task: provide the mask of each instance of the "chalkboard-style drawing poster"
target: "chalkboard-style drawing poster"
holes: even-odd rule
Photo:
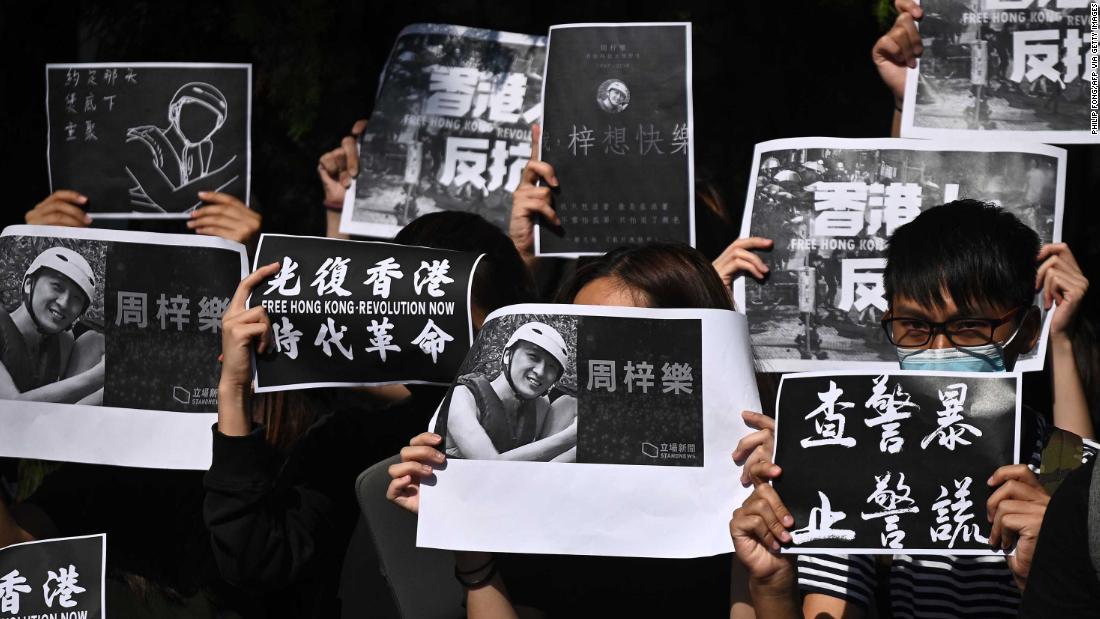
[[[385,67],[369,123],[360,140],[360,174],[346,193],[340,232],[389,239],[413,218],[431,212],[453,210],[477,213],[507,232],[513,193],[531,153],[531,124],[541,116],[540,96],[545,59],[545,37],[440,24],[413,24],[404,29],[398,36]]]
[[[48,162],[51,190],[70,189],[89,197],[85,209],[96,218],[184,218],[200,204],[199,191],[223,191],[249,203],[251,114],[251,64],[149,63],[46,64],[46,106],[48,125]]]
[[[158,468],[206,469],[210,459],[210,425],[216,420],[221,344],[221,319],[247,267],[244,245],[214,237],[50,226],[9,226],[0,238],[0,456]]]
[[[619,246],[654,241],[677,241],[694,246],[694,199],[691,37],[690,23],[652,23],[648,24],[574,24],[554,26],[550,29],[543,96],[544,111],[540,157],[552,165],[561,184],[554,192],[554,207],[561,221],[561,229],[542,224],[536,226],[536,255],[565,257],[602,254]]]

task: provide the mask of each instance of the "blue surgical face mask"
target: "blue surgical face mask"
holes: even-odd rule
[[[1000,372],[1006,370],[1004,350],[1016,336],[1019,331],[1020,326],[1004,344],[991,343],[986,345],[960,348],[954,347],[935,349],[896,347],[901,370],[920,370],[940,372]]]

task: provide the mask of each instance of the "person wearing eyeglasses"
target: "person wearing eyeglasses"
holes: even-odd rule
[[[1055,375],[1055,421],[1090,429],[1076,368],[1066,377],[1064,351],[1059,349],[1088,285],[1067,247],[1058,244],[1041,247],[1038,235],[1007,210],[974,200],[960,200],[929,209],[896,230],[889,243],[883,284],[890,308],[881,321],[903,368],[936,371],[1011,371],[1019,358],[1036,347],[1041,335],[1041,313],[1034,303],[1036,288],[1043,288],[1043,305],[1059,304],[1052,321],[1052,364]],[[769,458],[751,461],[749,476],[757,486],[729,523],[737,558],[750,574],[749,588],[758,617],[868,616],[887,606],[894,617],[951,616],[1015,617],[1030,572],[1039,530],[1055,483],[1040,484],[1035,472],[1054,468],[1062,474],[1082,463],[1081,455],[1056,458],[1046,447],[1056,433],[1064,444],[1073,442],[1069,432],[1051,427],[1038,412],[1025,407],[1021,421],[1020,464],[999,467],[986,482],[995,489],[986,506],[992,528],[989,540],[992,547],[1017,550],[1012,556],[922,558],[901,554],[889,557],[889,600],[876,601],[877,571],[873,556],[778,554],[779,548],[792,542],[789,530],[805,523],[796,523],[769,482],[783,473]],[[1057,405],[1071,403],[1079,396],[1080,410]]]

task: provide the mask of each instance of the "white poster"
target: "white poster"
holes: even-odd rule
[[[436,417],[434,428],[443,438],[448,461],[434,482],[422,486],[417,545],[446,549],[502,552],[684,558],[731,552],[728,517],[752,490],[739,485],[740,470],[729,455],[748,431],[740,411],[760,409],[744,317],[726,310],[648,309],[594,306],[516,305],[491,313]]]

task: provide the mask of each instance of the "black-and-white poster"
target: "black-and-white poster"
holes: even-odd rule
[[[536,226],[536,254],[546,256],[598,255],[622,245],[661,240],[694,244],[694,178],[691,73],[691,26],[686,23],[660,23],[652,24],[580,24],[552,26],[548,45],[541,147],[541,158],[553,165],[561,186],[555,190],[554,207],[562,223],[561,230],[542,224]]]
[[[163,468],[206,468],[210,456],[209,427],[217,411],[221,318],[247,266],[244,246],[214,237],[39,226],[11,226],[0,235],[0,385],[0,455]]]
[[[255,261],[257,266],[281,262],[280,271],[254,289],[249,306],[264,305],[272,322],[274,353],[256,357],[256,392],[262,392],[315,387],[356,386],[402,383],[451,384],[473,340],[470,306],[472,279],[481,255],[437,249],[377,242],[262,234]]]
[[[728,455],[747,430],[738,412],[758,405],[744,316],[722,310],[665,310],[557,305],[515,305],[495,312],[486,321],[437,414],[433,429],[444,437],[448,463],[431,489],[422,488],[419,545],[472,550],[637,556],[701,556],[730,551],[731,543],[720,522],[748,492],[737,483],[739,473]],[[614,532],[593,524],[611,520],[618,521]],[[646,518],[621,518],[622,514],[648,514]]]
[[[886,242],[895,229],[916,217],[923,209],[967,197],[1000,204],[1036,231],[1043,243],[1060,242],[1064,196],[1065,150],[1045,145],[963,145],[936,141],[893,139],[848,139],[815,137],[777,140],[757,144],[740,235],[772,238],[774,249],[761,255],[772,270],[764,283],[739,278],[733,286],[737,307],[748,316],[756,358],[767,371],[785,372],[824,369],[897,369],[897,349],[888,341],[879,321],[888,307],[882,280]],[[1043,369],[1046,328],[1038,347],[1018,360],[1015,368],[1024,372]]]
[[[507,232],[512,197],[531,152],[531,124],[541,116],[540,96],[545,58],[545,37],[438,24],[413,24],[400,33],[382,75],[374,109],[360,141],[360,172],[346,195],[340,232],[391,239],[402,227],[420,215],[441,210],[475,212]]]
[[[924,16],[918,24],[924,50],[916,69],[908,70],[901,130],[904,137],[945,138],[969,134],[1046,143],[1100,143],[1098,127],[1097,80],[1098,37],[1097,4],[1088,0],[922,0]]]
[[[782,379],[776,413],[775,461],[784,471],[772,484],[795,520],[789,552],[804,553],[897,554],[982,555],[1001,554],[988,545],[991,524],[986,517],[986,503],[993,490],[986,482],[998,467],[1016,462],[1019,448],[1019,375],[976,373],[941,374],[898,371],[890,374],[826,373],[788,374]]]
[[[105,614],[106,534],[49,539],[11,545],[0,549],[0,619],[103,619]]]
[[[51,190],[76,190],[88,198],[84,208],[96,218],[184,218],[201,203],[198,191],[225,192],[249,203],[250,172],[251,64],[145,63],[46,64],[48,139],[48,161]]]

